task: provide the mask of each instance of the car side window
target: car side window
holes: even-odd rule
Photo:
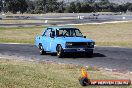
[[[50,34],[52,29],[50,28],[49,28],[45,31],[44,36],[49,37],[50,37]]]

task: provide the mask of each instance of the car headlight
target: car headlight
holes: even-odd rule
[[[87,46],[91,48],[94,48],[95,42],[91,42],[87,43]]]
[[[94,46],[95,44],[95,42],[91,42],[91,44],[89,45]]]

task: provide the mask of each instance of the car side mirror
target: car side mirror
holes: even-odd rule
[[[83,37],[86,38],[86,36]]]
[[[50,37],[53,38],[55,37],[55,32],[53,30],[50,34]]]

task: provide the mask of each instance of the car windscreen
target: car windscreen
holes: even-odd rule
[[[57,36],[60,37],[82,37],[83,36],[79,29],[75,28],[62,28],[58,30],[57,31]]]

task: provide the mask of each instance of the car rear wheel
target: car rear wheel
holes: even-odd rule
[[[40,53],[40,55],[45,55],[46,53],[44,50],[42,45],[39,45]]]
[[[58,44],[57,49],[57,54],[58,58],[62,58],[64,55],[63,49],[60,44],[59,46]]]

